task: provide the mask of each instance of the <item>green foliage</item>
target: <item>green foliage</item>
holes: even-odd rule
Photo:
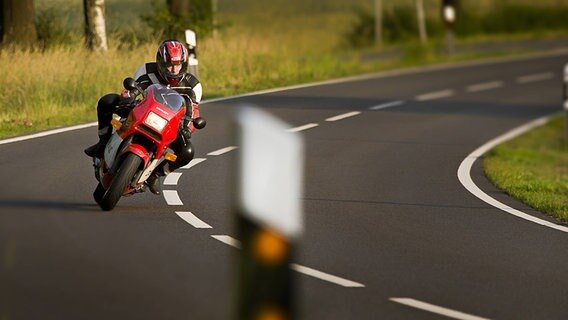
[[[568,220],[568,167],[568,143],[564,137],[564,117],[557,117],[545,126],[534,130],[524,135],[497,147],[488,153],[484,159],[484,169],[490,180],[498,187],[514,197],[519,199],[528,205],[538,210],[549,214],[568,223]]]
[[[52,7],[41,10],[38,10],[37,15],[36,22],[39,40],[42,42],[44,48],[50,46],[60,44],[68,44],[73,42],[73,40],[78,38],[76,33],[74,34],[71,29],[68,28],[69,21],[67,18],[68,14],[66,11],[62,14],[61,10]]]
[[[154,34],[159,34],[166,38],[175,38],[179,39],[183,38],[184,30],[189,29],[193,30],[202,37],[207,35],[211,32],[213,20],[212,11],[211,0],[192,0],[190,13],[183,14],[174,14],[170,13],[169,8],[163,0],[151,0],[152,10],[152,14],[142,14],[141,19],[152,29]]]
[[[568,30],[567,20],[568,14],[568,7],[564,6],[552,7],[541,7],[522,4],[508,4],[499,2],[495,4],[493,9],[485,13],[474,10],[462,10],[459,14],[458,22],[456,24],[456,34],[466,36],[481,34],[498,33],[504,34],[533,32],[547,30]]]
[[[457,13],[457,19],[454,27],[456,35],[461,37],[491,34],[500,34],[531,33],[550,30],[568,30],[568,6],[547,6],[541,7],[532,5],[498,2],[489,9],[485,10],[476,10],[475,6],[463,6]],[[395,5],[389,9],[383,10],[383,42],[388,43],[399,43],[418,38],[418,29],[416,12],[413,6]],[[371,46],[374,42],[375,36],[375,18],[372,11],[359,7],[353,10],[356,19],[350,30],[346,34],[349,44],[358,48]],[[426,19],[427,32],[430,37],[441,37],[445,31],[445,27],[438,14],[434,15],[430,14]]]

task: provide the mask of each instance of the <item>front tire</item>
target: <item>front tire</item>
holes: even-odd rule
[[[100,203],[106,190],[104,188],[102,184],[102,183],[99,182],[94,192],[93,193],[94,200],[95,200],[97,204],[101,204]]]
[[[139,167],[142,162],[141,158],[134,154],[128,154],[125,159],[120,166],[120,167],[109,188],[103,196],[99,204],[102,210],[109,211],[113,209],[120,199],[123,194],[125,188],[131,181]]]

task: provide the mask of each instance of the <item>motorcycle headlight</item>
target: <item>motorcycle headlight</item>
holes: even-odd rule
[[[144,119],[144,123],[158,132],[161,133],[165,127],[168,121],[163,118],[152,112],[149,112],[149,113],[145,120]]]

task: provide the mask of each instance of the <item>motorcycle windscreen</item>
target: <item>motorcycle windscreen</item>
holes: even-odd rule
[[[165,86],[158,84],[154,84],[148,88],[152,93],[155,101],[164,106],[175,112],[177,112],[181,109],[186,106],[185,99],[177,92]]]

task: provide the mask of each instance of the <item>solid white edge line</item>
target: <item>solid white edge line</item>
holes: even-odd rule
[[[290,264],[291,269],[303,274],[307,275],[329,282],[345,287],[365,287],[365,285],[339,277],[326,273],[307,267],[297,264]]]
[[[241,249],[241,245],[239,240],[236,239],[226,235],[211,235],[211,237],[228,245],[234,247],[238,249]]]
[[[456,69],[457,68],[483,66],[507,62],[517,62],[557,56],[562,56],[568,53],[568,48],[561,48],[552,50],[542,53],[533,53],[515,57],[499,57],[473,61],[459,62],[452,62],[429,66],[411,67],[411,68],[380,72],[323,81],[278,88],[270,89],[227,97],[215,98],[204,101],[200,104],[220,102],[235,99],[290,90],[300,89],[320,86],[376,79],[380,79],[397,76],[403,76],[426,72],[432,72]]]
[[[297,264],[291,262],[290,267],[291,269],[300,273],[329,282],[346,287],[365,287],[365,285],[339,277],[326,273],[307,267]],[[241,245],[240,241],[232,237],[225,235],[212,235],[211,237],[221,242],[241,250]]]
[[[175,206],[179,206],[183,205],[183,204],[176,190],[163,190],[163,195],[168,205]]]
[[[236,146],[230,146],[214,151],[212,151],[206,155],[217,156],[227,153],[236,149],[238,149],[238,147]]]
[[[206,158],[195,158],[191,160],[190,163],[185,166],[181,167],[181,169],[188,169],[198,164],[207,160]]]
[[[547,116],[535,120],[514,129],[488,142],[477,149],[470,154],[463,160],[458,169],[457,175],[460,182],[467,190],[481,200],[494,207],[522,219],[547,227],[563,232],[568,233],[568,227],[563,226],[538,218],[506,205],[493,198],[481,190],[473,181],[471,177],[471,169],[476,160],[482,157],[488,151],[499,144],[514,138],[532,129],[545,124],[549,121],[552,116]]]
[[[521,76],[517,78],[517,82],[523,84],[552,79],[554,77],[554,73],[552,72],[544,72],[546,73],[541,73],[529,75]]]
[[[491,81],[493,82],[488,82],[476,84],[471,85],[467,87],[466,91],[469,92],[477,92],[495,89],[502,87],[504,85],[503,81]]]
[[[319,124],[315,123],[310,123],[308,124],[293,128],[286,130],[289,132],[297,132],[307,130],[319,126]]]
[[[186,222],[192,225],[193,227],[201,229],[205,229],[212,228],[212,227],[197,217],[191,212],[187,211],[176,211],[175,213],[182,219]]]
[[[178,181],[182,174],[181,172],[172,172],[166,176],[163,182],[163,185],[177,185],[178,183]]]
[[[448,317],[456,319],[465,320],[488,320],[488,318],[484,318],[454,310],[424,302],[410,298],[390,298],[389,300],[394,302],[415,308],[434,313]]]
[[[427,101],[444,98],[449,97],[454,95],[454,91],[451,89],[444,89],[446,90],[442,90],[423,94],[416,96],[415,100],[420,101]]]
[[[57,134],[86,128],[96,126],[97,122],[79,125],[46,131],[33,134],[16,137],[3,140],[0,140],[0,145],[23,141]]]
[[[332,122],[341,120],[347,118],[355,116],[360,114],[362,113],[358,111],[354,111],[352,112],[346,113],[332,117],[325,119],[325,121]]]
[[[371,110],[378,110],[393,107],[401,105],[405,103],[405,101],[400,100],[398,101],[394,101],[382,104],[368,108]]]
[[[547,51],[543,53],[535,53],[514,57],[502,57],[456,63],[454,62],[430,66],[423,66],[361,75],[304,84],[264,90],[248,93],[226,97],[215,98],[202,101],[201,105],[260,95],[298,89],[360,81],[375,79],[381,79],[390,77],[410,75],[419,73],[449,70],[466,67],[482,66],[508,62],[516,62],[564,55],[568,52],[568,48],[561,48]],[[86,124],[78,125],[65,128],[51,130],[39,133],[1,140],[0,145],[14,142],[18,142],[56,134],[69,131],[77,130],[97,125],[97,121]]]

